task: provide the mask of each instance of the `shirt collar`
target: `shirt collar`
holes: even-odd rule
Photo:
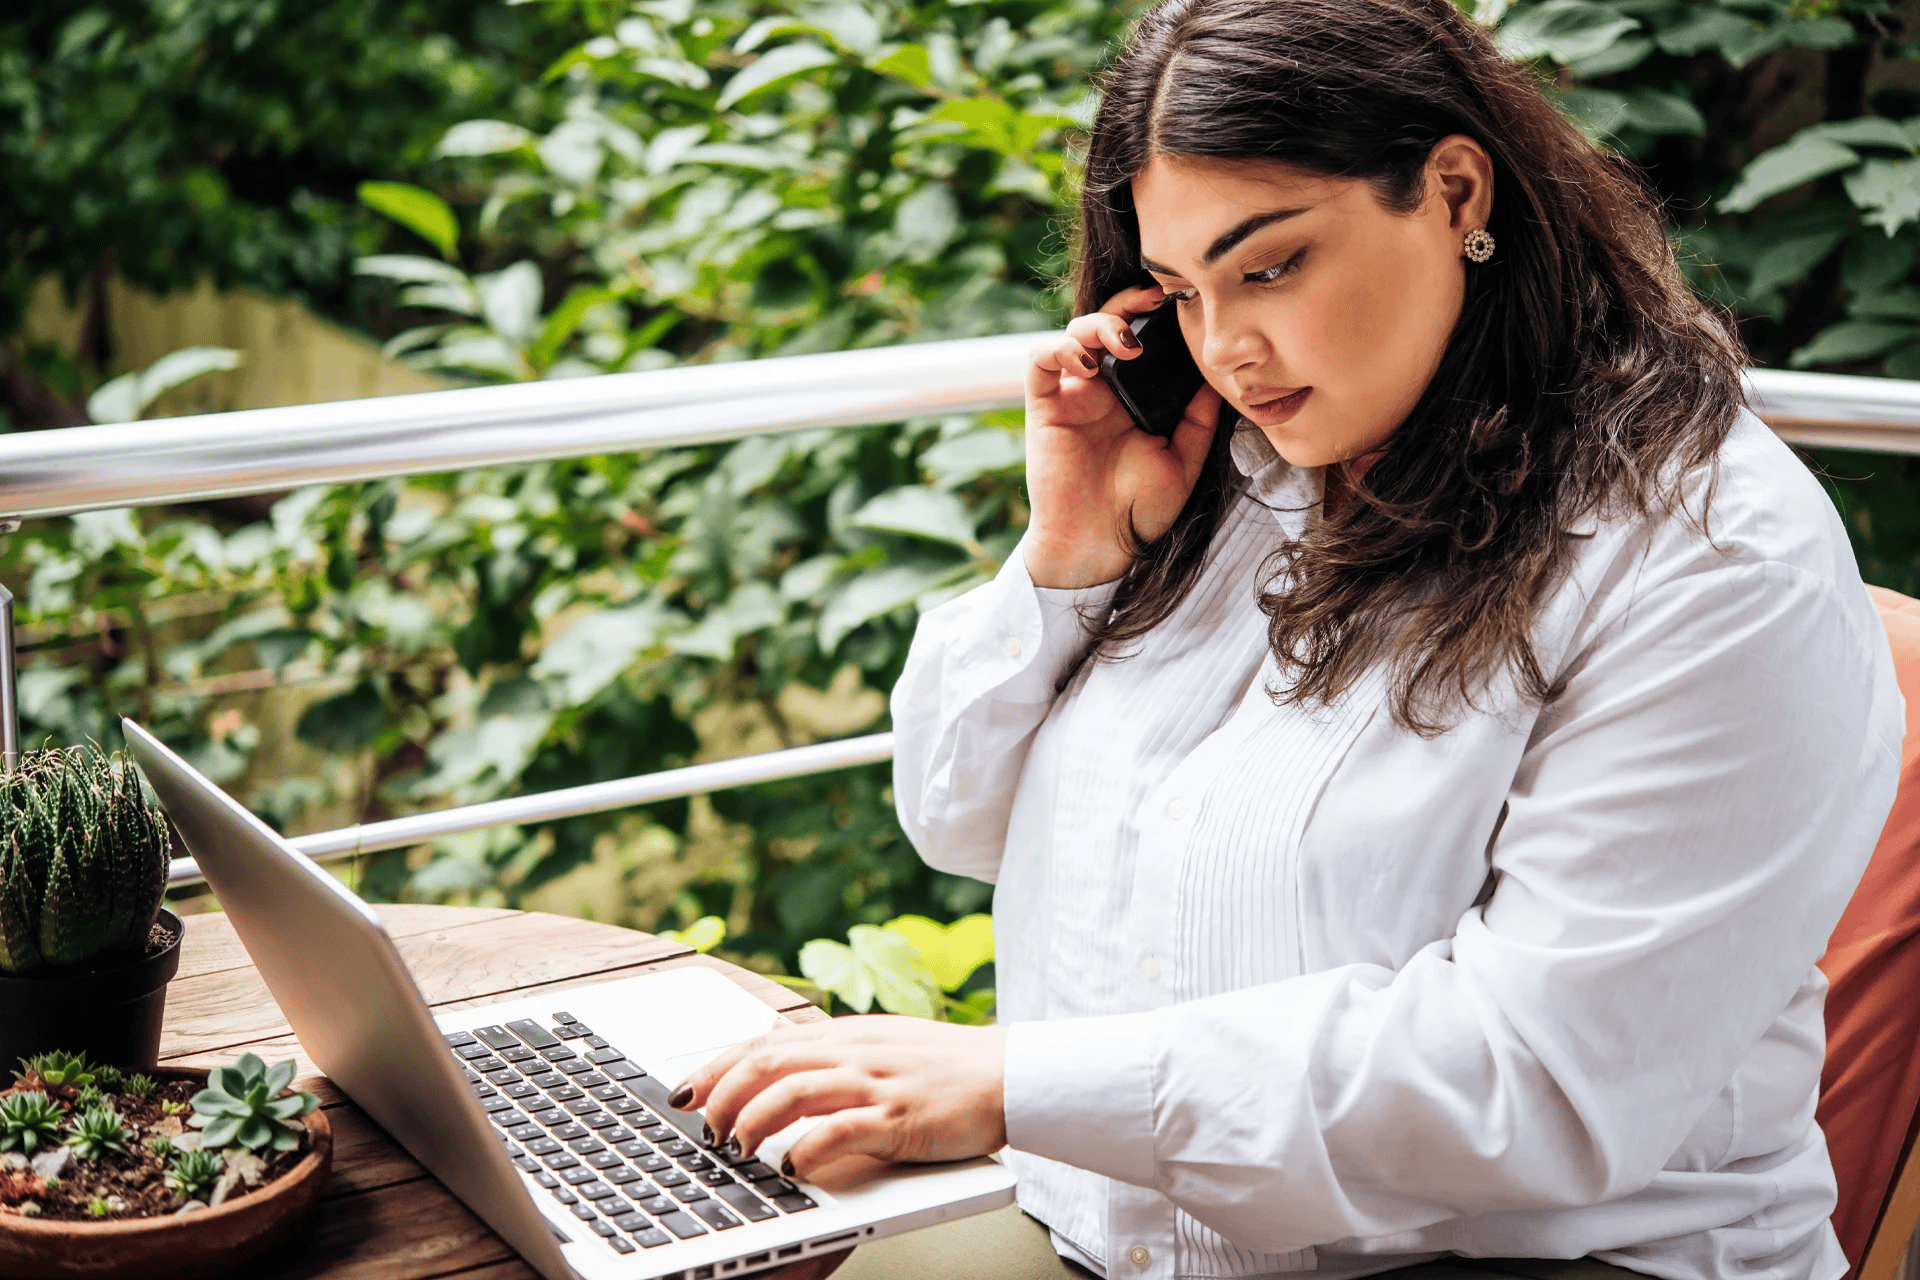
[[[1230,444],[1230,454],[1235,467],[1247,482],[1247,493],[1263,504],[1278,511],[1302,511],[1317,508],[1323,496],[1323,472],[1321,468],[1304,468],[1292,466],[1279,455],[1262,431],[1242,420],[1236,425]]]

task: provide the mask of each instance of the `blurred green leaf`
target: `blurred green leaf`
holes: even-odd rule
[[[1787,143],[1763,153],[1744,169],[1734,187],[1718,204],[1726,212],[1744,212],[1775,196],[1825,175],[1852,167],[1859,162],[1859,155],[1849,148],[1820,137],[1797,136]]]
[[[924,44],[910,43],[903,45],[872,65],[874,70],[920,88],[926,88],[932,81],[932,69],[930,56]]]
[[[435,146],[434,153],[439,156],[478,156],[499,154],[533,146],[536,136],[520,125],[498,120],[471,120],[452,126]]]
[[[1801,280],[1820,262],[1829,256],[1844,240],[1848,229],[1844,225],[1785,239],[1770,246],[1756,259],[1750,275],[1748,290],[1754,294],[1764,294]]]
[[[1687,18],[1676,25],[1664,26],[1654,37],[1656,45],[1665,53],[1685,57],[1712,50],[1718,52],[1751,40],[1761,25],[1742,14],[1713,5],[1696,5],[1689,8]]]
[[[1844,145],[1856,147],[1885,147],[1912,154],[1916,149],[1913,140],[1900,124],[1882,117],[1861,117],[1855,119],[1824,123],[1810,127],[1799,136],[1818,137]]]
[[[401,282],[438,285],[459,290],[471,289],[470,278],[457,268],[435,260],[412,255],[380,254],[362,257],[356,260],[355,269],[359,274],[374,275]]]
[[[805,943],[799,951],[799,966],[803,975],[824,991],[837,997],[857,1012],[864,1013],[871,1009],[874,999],[874,989],[870,973],[847,944],[827,939],[815,939]]]
[[[1871,158],[1844,178],[1846,194],[1862,212],[1862,221],[1871,226],[1881,227],[1889,237],[1909,223],[1920,222],[1920,161]]]
[[[458,221],[450,207],[437,195],[413,184],[391,181],[366,181],[359,184],[357,194],[361,203],[411,230],[436,247],[447,260],[457,258],[456,244],[459,236]]]
[[[1854,239],[1848,244],[1841,278],[1848,289],[1857,293],[1874,293],[1890,288],[1910,272],[1916,260],[1916,245],[1911,241],[1879,236],[1862,236]]]
[[[700,918],[685,930],[663,930],[657,935],[669,940],[681,942],[701,954],[708,953],[725,940],[727,933],[726,923],[721,917],[708,915]]]
[[[266,668],[277,671],[297,660],[312,647],[316,636],[305,628],[278,628],[258,636],[254,641],[259,660]]]
[[[1849,318],[1903,320],[1920,324],[1920,289],[1909,284],[1880,292],[1859,294],[1849,300],[1848,312]],[[1916,336],[1920,336],[1920,330],[1916,330]]]
[[[730,79],[715,103],[715,110],[725,110],[757,94],[813,70],[836,64],[839,56],[812,42],[797,42],[768,51]]]
[[[992,918],[985,914],[974,914],[945,925],[923,916],[907,915],[888,921],[883,928],[904,938],[914,946],[942,991],[957,992],[981,965],[991,962],[995,954]]]
[[[212,347],[189,347],[170,352],[144,370],[123,375],[104,384],[88,399],[88,417],[95,423],[134,422],[162,394],[208,373],[236,369],[242,361],[242,352],[233,349]]]
[[[618,295],[612,290],[603,286],[581,285],[574,288],[561,303],[545,319],[536,338],[527,351],[528,362],[537,370],[543,370],[551,365],[563,346],[572,338],[589,310],[613,300]]]
[[[864,574],[852,580],[831,599],[821,613],[818,624],[818,639],[822,651],[834,653],[848,634],[862,624],[913,603],[917,597],[949,580],[966,566],[930,565],[896,565]]]
[[[296,737],[309,745],[324,751],[348,753],[360,750],[370,745],[384,726],[386,715],[384,702],[378,690],[370,683],[362,682],[348,692],[317,702],[302,714],[296,726]]]
[[[919,951],[907,937],[872,925],[855,925],[849,932],[848,945],[821,938],[807,943],[800,951],[800,967],[807,978],[861,1013],[868,1012],[876,1002],[887,1012],[925,1018],[936,1016],[940,988]]]
[[[849,520],[855,526],[905,534],[951,544],[963,548],[977,547],[972,520],[961,501],[951,492],[920,486],[903,486],[879,495],[868,501]]]
[[[1021,435],[1005,430],[987,429],[971,432],[939,442],[920,455],[920,465],[932,474],[937,488],[951,488],[995,472],[1012,472],[1025,467],[1024,439]]]
[[[1545,56],[1566,64],[1599,55],[1629,33],[1638,30],[1641,22],[1604,5],[1582,0],[1548,0],[1544,4],[1516,12],[1499,26],[1495,39],[1504,54],[1519,61]]]
[[[1793,354],[1790,363],[1797,368],[1862,360],[1881,355],[1893,347],[1920,335],[1914,326],[1850,320],[1840,322],[1823,329],[1813,342]]]
[[[856,959],[867,972],[877,1003],[889,1013],[933,1019],[939,1006],[940,988],[925,960],[912,942],[896,933],[871,925],[855,925],[849,932],[849,944]]]

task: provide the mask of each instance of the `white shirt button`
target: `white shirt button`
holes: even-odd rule
[[[1151,1256],[1147,1248],[1142,1245],[1136,1244],[1128,1251],[1128,1257],[1137,1267],[1144,1268],[1150,1264]]]
[[[1160,964],[1156,957],[1149,956],[1140,961],[1140,972],[1149,980],[1157,979],[1160,973]]]
[[[1188,812],[1188,805],[1182,798],[1176,797],[1168,802],[1165,809],[1166,816],[1171,820],[1179,821],[1185,818]]]
[[[1021,655],[1022,647],[1018,638],[1011,634],[1004,636],[1002,647],[1009,658],[1017,659]]]

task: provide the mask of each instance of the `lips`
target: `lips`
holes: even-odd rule
[[[1276,389],[1257,391],[1247,397],[1249,415],[1262,425],[1277,425],[1289,419],[1299,411],[1313,391],[1311,386],[1288,391]]]

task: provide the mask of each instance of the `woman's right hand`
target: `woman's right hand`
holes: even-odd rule
[[[1196,482],[1218,422],[1222,399],[1209,385],[1200,388],[1170,439],[1156,437],[1139,430],[1099,373],[1099,358],[1108,351],[1124,362],[1142,354],[1128,322],[1166,302],[1165,291],[1156,286],[1128,289],[1114,296],[1098,312],[1074,318],[1063,334],[1032,349],[1027,378],[1026,407],[1027,484],[1033,511],[1025,541],[1026,564],[1032,581],[1040,587],[1085,587],[1117,579],[1131,563],[1134,548],[1129,526],[1142,540],[1154,540],[1171,527]]]

